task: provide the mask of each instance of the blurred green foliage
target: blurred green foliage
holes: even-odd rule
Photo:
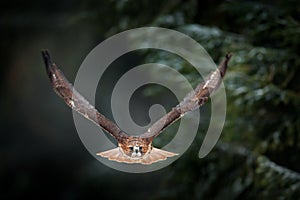
[[[215,9],[210,11],[212,15],[217,15],[212,27],[197,24],[197,9],[201,6],[201,2],[192,2],[169,5],[172,14],[164,12],[150,23],[150,25],[172,28],[187,34],[204,46],[205,48],[215,60],[220,59],[228,51],[233,52],[233,58],[230,64],[229,72],[225,80],[228,98],[228,108],[226,126],[217,150],[205,159],[201,160],[181,160],[174,166],[176,173],[165,184],[165,190],[159,198],[165,199],[182,198],[209,198],[224,199],[224,197],[233,198],[257,198],[294,199],[300,196],[300,164],[300,142],[299,137],[300,129],[300,94],[300,84],[297,76],[300,72],[299,46],[300,42],[299,9],[299,3],[294,1],[295,6],[291,6],[291,2],[278,1],[274,4],[270,2],[252,1],[239,2],[235,1],[219,2]],[[147,61],[164,63],[174,67],[181,72],[193,77],[194,71],[190,70],[187,63],[165,52],[148,54]],[[197,147],[193,145],[193,152],[197,151]],[[189,14],[185,14],[188,6]],[[201,135],[196,139],[201,141]],[[128,6],[132,1],[127,1]],[[198,3],[198,7],[192,4]],[[145,17],[142,15],[137,19]]]
[[[260,0],[243,1],[233,0],[216,0],[204,2],[200,0],[135,1],[131,0],[109,1],[79,0],[72,3],[65,1],[55,3],[48,1],[31,3],[33,6],[22,4],[17,8],[11,3],[6,2],[2,8],[1,29],[1,53],[4,58],[0,70],[7,76],[1,83],[3,113],[1,117],[1,128],[8,134],[2,135],[0,157],[3,162],[0,166],[1,184],[1,197],[32,197],[38,192],[52,193],[51,197],[63,199],[80,199],[90,197],[117,199],[125,196],[134,199],[267,199],[298,199],[300,195],[300,81],[298,77],[300,73],[300,25],[300,3],[296,0]],[[166,169],[151,174],[135,175],[120,173],[95,164],[94,160],[87,155],[75,134],[68,108],[62,111],[56,105],[63,106],[47,86],[43,87],[38,84],[45,83],[40,61],[25,61],[30,53],[32,60],[38,60],[40,47],[52,48],[57,55],[56,60],[61,60],[61,66],[79,65],[80,59],[101,39],[108,37],[123,30],[143,26],[157,26],[175,29],[190,36],[204,46],[217,64],[221,61],[226,52],[233,52],[233,57],[224,81],[228,98],[226,123],[220,140],[212,152],[202,160],[197,155],[210,117],[209,104],[201,108],[201,123],[198,134],[191,148],[178,160]],[[195,70],[186,62],[177,56],[161,51],[150,51],[143,55],[144,62],[158,62],[172,66],[186,76],[194,86],[199,80]],[[158,96],[164,91],[153,86],[143,91],[146,96]],[[176,129],[176,125],[170,128],[165,135],[156,142],[161,146],[171,137],[171,133]],[[32,47],[31,41],[50,36],[57,39],[39,42]],[[108,105],[104,102],[100,110],[105,113]],[[114,74],[124,71],[123,68],[112,70]],[[65,68],[66,74],[77,70]],[[104,96],[111,86],[102,89]],[[24,46],[29,50],[23,55]],[[28,70],[28,64],[36,67]],[[74,50],[76,54],[66,53]],[[16,55],[24,56],[16,59]]]

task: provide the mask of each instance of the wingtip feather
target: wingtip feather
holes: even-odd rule
[[[228,66],[228,62],[229,62],[232,56],[232,55],[229,51],[225,56],[225,58],[221,64],[220,64],[218,68],[221,74],[222,79],[224,77]]]
[[[229,60],[231,59],[232,55],[232,54],[233,53],[229,52],[225,55],[226,60],[230,61]]]
[[[53,63],[52,63],[49,51],[46,49],[42,50],[41,51],[41,52],[43,59],[46,69],[47,75],[50,76],[51,70]]]

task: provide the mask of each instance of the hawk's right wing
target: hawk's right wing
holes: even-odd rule
[[[83,116],[96,124],[109,133],[119,142],[128,137],[129,136],[118,127],[118,126],[96,110],[94,106],[89,103],[81,94],[77,92],[71,84],[65,77],[61,71],[58,68],[51,60],[50,56],[47,50],[43,50],[42,54],[45,64],[47,73],[50,79],[51,84],[54,90],[65,102],[71,108],[79,113]]]

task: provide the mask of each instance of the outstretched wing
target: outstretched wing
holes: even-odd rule
[[[99,126],[109,133],[120,142],[124,139],[127,138],[127,134],[122,131],[118,126],[96,110],[93,105],[92,105],[79,93],[78,93],[55,64],[51,60],[48,50],[42,50],[42,54],[45,64],[47,73],[50,79],[51,84],[54,90],[65,102],[68,106]]]
[[[163,131],[170,125],[182,117],[186,113],[197,109],[205,103],[213,92],[217,90],[225,74],[227,67],[229,61],[232,55],[227,53],[224,60],[214,72],[210,73],[203,83],[201,83],[197,86],[195,90],[186,95],[183,101],[181,102],[168,113],[156,122],[143,134],[139,137],[146,138],[153,138],[157,136]]]

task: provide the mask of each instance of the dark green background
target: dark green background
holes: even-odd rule
[[[27,197],[31,199],[86,199],[90,197],[101,199],[261,199],[298,199],[300,195],[300,83],[299,79],[300,25],[300,3],[296,0],[264,0],[260,1],[218,0],[207,1],[195,0],[109,1],[86,0],[66,1],[20,1],[11,1],[0,2],[0,73],[1,111],[0,120],[1,128],[0,151],[0,199],[19,199]],[[212,152],[202,160],[197,157],[204,133],[209,122],[210,103],[200,109],[202,121],[196,139],[193,144],[183,156],[171,165],[161,170],[144,174],[128,174],[108,168],[97,161],[89,154],[81,142],[75,129],[70,109],[52,91],[41,60],[40,49],[49,48],[53,57],[72,83],[81,63],[90,50],[106,38],[124,30],[144,26],[158,26],[174,29],[189,35],[203,45],[215,61],[219,63],[226,52],[230,51],[234,54],[225,82],[228,103],[226,123],[220,140]],[[188,63],[176,56],[162,51],[142,51],[126,55],[115,61],[99,84],[96,102],[97,108],[111,119],[110,98],[113,86],[121,75],[135,65],[150,62],[161,62],[173,66],[183,74],[195,85],[199,82],[199,77]],[[134,119],[145,119],[137,123],[147,124],[147,108],[154,103],[162,103],[168,110],[177,103],[173,95],[164,88],[156,86],[141,88],[135,97],[147,103],[142,113],[132,110]],[[177,126],[173,125],[155,143],[160,146],[168,142]]]

